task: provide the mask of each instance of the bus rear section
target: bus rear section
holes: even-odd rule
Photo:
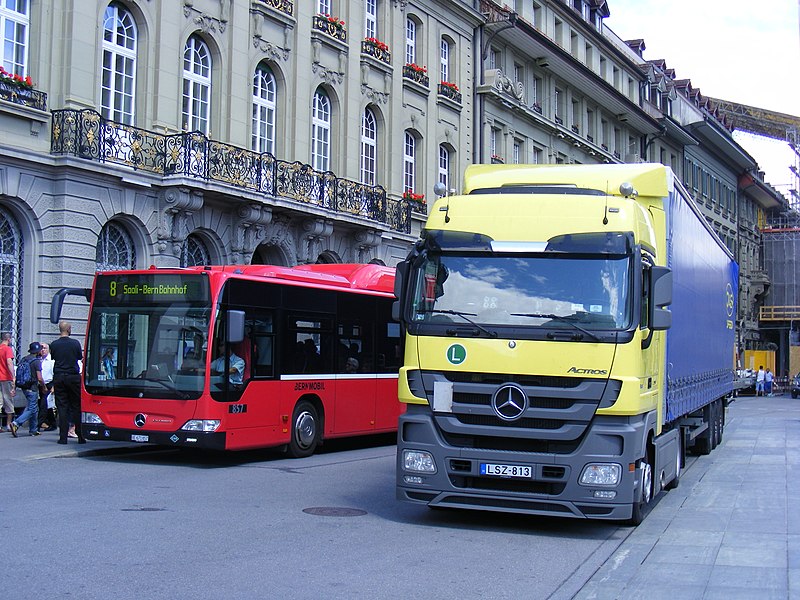
[[[400,338],[399,325],[390,321],[394,270],[375,265],[313,265],[291,268],[264,266],[221,267],[107,273],[96,276],[87,334],[82,403],[82,425],[86,438],[225,450],[285,447],[292,456],[308,456],[327,438],[394,432],[401,409],[396,393]]]

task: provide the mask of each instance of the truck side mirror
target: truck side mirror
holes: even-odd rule
[[[650,329],[656,331],[670,329],[672,322],[672,316],[671,311],[663,308],[658,308],[654,310],[652,318]]]
[[[394,294],[397,299],[392,303],[392,319],[396,321],[400,321],[400,309],[405,291],[407,275],[409,271],[410,266],[408,261],[403,261],[398,263],[395,269]]]
[[[672,322],[672,316],[670,311],[664,307],[672,304],[673,286],[673,279],[671,270],[667,267],[653,266],[651,269],[651,284],[652,288],[651,297],[651,304],[650,329],[654,331],[665,330],[670,329]]]
[[[653,266],[651,269],[652,293],[651,297],[653,306],[658,307],[666,306],[672,304],[673,282],[671,269],[659,266]]]

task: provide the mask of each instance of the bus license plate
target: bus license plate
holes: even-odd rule
[[[131,441],[136,442],[148,442],[149,440],[149,435],[133,434],[131,436]]]
[[[511,478],[523,478],[530,479],[532,476],[532,466],[514,465],[509,465],[485,463],[480,463],[480,471],[481,475]]]

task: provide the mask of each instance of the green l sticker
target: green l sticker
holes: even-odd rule
[[[460,344],[452,344],[447,350],[447,358],[449,362],[455,365],[462,364],[466,360],[467,354],[465,347]]]

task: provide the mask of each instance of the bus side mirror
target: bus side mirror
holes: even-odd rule
[[[51,302],[50,317],[50,322],[54,324],[59,324],[61,313],[66,296],[71,295],[82,296],[89,302],[91,302],[92,288],[62,288],[55,293]]]
[[[228,310],[226,314],[226,326],[227,342],[233,344],[241,342],[244,340],[245,332],[245,312],[240,310]]]

